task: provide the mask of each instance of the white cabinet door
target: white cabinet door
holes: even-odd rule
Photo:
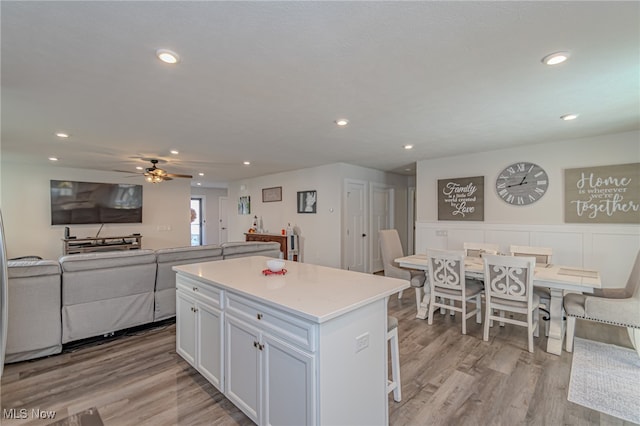
[[[195,302],[178,289],[176,292],[176,352],[184,358],[189,363],[195,367],[196,365],[195,359],[196,353],[196,329]]]
[[[260,419],[262,395],[262,380],[260,331],[256,328],[242,321],[227,313],[225,320],[226,327],[225,334],[226,358],[225,381],[225,395],[252,420],[256,423],[260,423]]]
[[[315,403],[315,368],[314,357],[269,335],[263,335],[264,344],[262,353],[264,365],[265,400],[264,405],[264,416],[263,425],[316,425]]]
[[[222,370],[223,372],[223,344],[222,340],[223,330],[223,317],[222,313],[219,309],[200,303],[196,303],[197,333],[197,370],[215,386],[220,392],[224,391]]]

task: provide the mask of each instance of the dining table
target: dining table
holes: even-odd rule
[[[593,293],[595,289],[601,289],[601,279],[599,271],[577,267],[552,264],[537,264],[534,272],[533,283],[534,287],[548,288],[550,292],[549,327],[549,333],[546,351],[556,355],[561,355],[565,329],[563,307],[563,297],[565,292]],[[423,270],[428,274],[428,260],[426,254],[416,254],[395,259],[400,267]],[[465,277],[484,281],[484,265],[482,257],[465,257]],[[428,315],[430,292],[428,281],[425,285],[424,294],[416,317],[420,319],[426,319]]]

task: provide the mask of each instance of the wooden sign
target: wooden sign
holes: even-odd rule
[[[465,221],[484,221],[484,176],[447,179],[438,180],[438,220]]]
[[[565,169],[565,223],[628,223],[636,224],[640,223],[640,163],[625,164],[571,169]]]

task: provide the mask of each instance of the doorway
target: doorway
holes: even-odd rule
[[[191,246],[198,246],[204,244],[203,237],[203,199],[199,197],[192,197],[190,201],[191,215],[190,231],[191,237]]]
[[[219,244],[222,244],[228,241],[228,232],[227,217],[228,213],[227,206],[227,197],[219,197]]]

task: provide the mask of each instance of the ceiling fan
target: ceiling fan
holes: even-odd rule
[[[191,179],[193,177],[191,175],[181,174],[168,173],[163,169],[156,166],[161,161],[157,159],[145,159],[152,163],[152,166],[145,169],[143,174],[147,182],[154,183],[158,183],[171,180],[174,178],[187,178]]]

